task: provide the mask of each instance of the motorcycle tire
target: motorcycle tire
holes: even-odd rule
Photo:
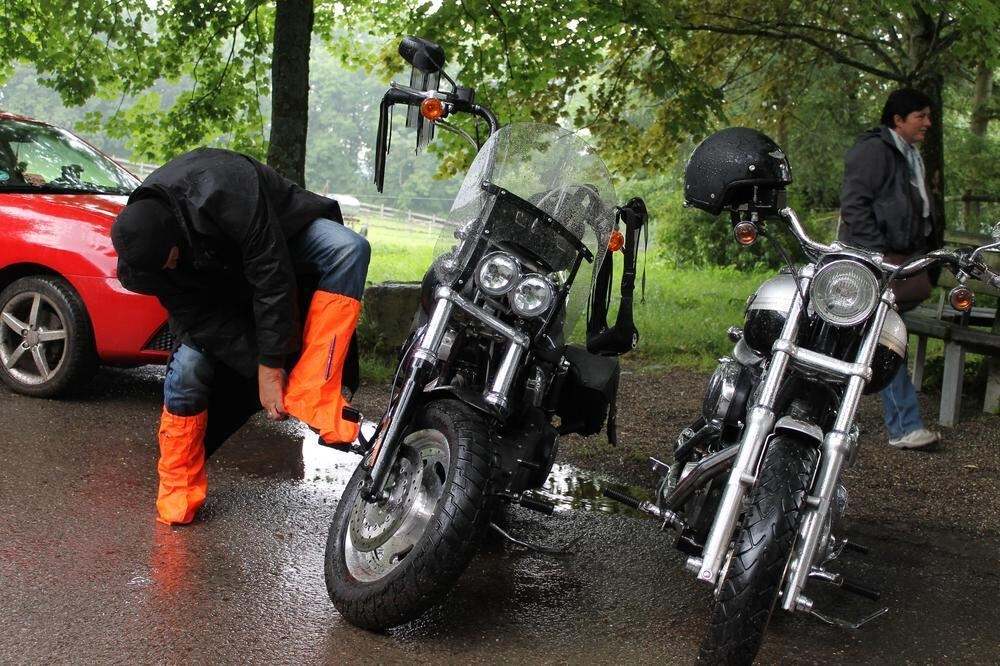
[[[342,616],[352,624],[365,629],[379,631],[409,622],[443,600],[473,557],[488,521],[488,489],[491,473],[488,427],[483,415],[455,400],[438,400],[425,405],[415,419],[410,434],[406,436],[386,487],[388,499],[380,503],[368,503],[360,494],[366,471],[359,465],[340,499],[328,535],[325,556],[325,581],[330,598]]]
[[[792,437],[779,435],[770,442],[761,465],[758,480],[753,490],[718,592],[709,625],[697,659],[699,664],[751,664],[760,648],[765,630],[774,610],[801,516],[801,509],[811,483],[818,452],[812,442],[802,442]]]

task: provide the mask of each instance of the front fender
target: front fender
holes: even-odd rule
[[[786,415],[780,418],[774,426],[774,433],[785,432],[793,432],[804,436],[816,442],[817,446],[822,446],[824,439],[824,431],[817,425],[801,419]]]
[[[497,419],[498,415],[495,408],[487,403],[483,394],[479,391],[453,386],[439,386],[424,391],[418,395],[418,399],[421,404],[445,397],[451,397],[461,402],[492,419]]]

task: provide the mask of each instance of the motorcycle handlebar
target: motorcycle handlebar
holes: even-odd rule
[[[936,250],[899,265],[883,261],[881,253],[869,252],[870,257],[888,273],[894,273],[897,278],[909,277],[935,264],[941,263],[949,265],[955,272],[962,271],[994,288],[1000,288],[1000,276],[978,258],[985,250],[1000,249],[1000,242],[995,242],[975,249],[970,252],[966,250]],[[779,216],[785,220],[805,253],[813,260],[824,254],[841,250],[847,247],[836,242],[830,245],[817,242],[809,236],[792,208],[787,207],[779,211]],[[851,248],[852,250],[866,252],[860,248]]]
[[[464,100],[446,92],[436,91],[423,91],[396,83],[392,81],[390,89],[382,99],[390,104],[403,103],[409,106],[420,106],[424,100],[435,97],[450,105],[453,112],[462,112],[477,116],[486,121],[490,129],[489,134],[491,135],[499,129],[499,121],[493,112],[487,107]]]

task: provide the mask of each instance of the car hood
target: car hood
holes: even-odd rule
[[[127,201],[127,195],[70,194],[0,194],[0,220],[5,228],[0,230],[0,237],[15,236],[44,253],[58,254],[69,253],[79,255],[94,268],[94,275],[112,277],[116,275],[117,256],[110,240],[110,226]]]

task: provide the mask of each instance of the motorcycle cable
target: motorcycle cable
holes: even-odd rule
[[[792,260],[785,249],[778,240],[773,235],[769,234],[764,225],[758,225],[758,232],[763,236],[775,247],[788,267],[793,278],[796,289],[804,303],[806,298],[802,290],[799,275]]]

